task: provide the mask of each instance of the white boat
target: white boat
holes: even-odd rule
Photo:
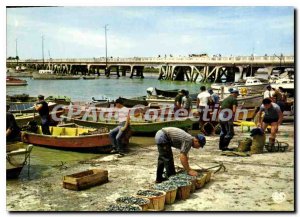
[[[279,88],[277,87],[282,87],[283,89],[288,91],[289,90],[294,90],[294,79],[293,79],[286,77],[284,78],[280,78],[275,81],[275,83],[272,83],[271,86],[277,89]]]
[[[230,94],[230,89],[234,89],[239,90],[239,91],[241,95],[245,95],[262,94],[265,90],[266,86],[269,84],[268,82],[258,78],[254,77],[246,77],[246,79],[245,83],[241,83],[223,84],[212,84],[211,87],[217,93],[220,95],[225,95],[225,96]]]

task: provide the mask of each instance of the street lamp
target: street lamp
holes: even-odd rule
[[[17,37],[15,41],[16,43],[16,54],[17,66],[18,64],[18,58],[19,60],[18,53],[18,41]]]
[[[106,57],[105,55],[106,59],[105,74],[107,74],[107,59],[108,61],[107,56],[107,29],[108,31],[107,27],[108,25],[107,23],[104,27],[105,33],[105,53]]]
[[[274,56],[278,58],[280,61],[280,73],[282,71],[281,64],[283,56],[282,52],[280,56],[281,57],[277,56],[274,52]]]
[[[42,35],[42,54],[43,64],[43,68],[44,66],[44,35]]]

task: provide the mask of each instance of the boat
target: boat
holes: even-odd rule
[[[244,108],[250,108],[259,106],[262,104],[263,96],[262,94],[255,94],[257,95],[241,96],[243,95],[238,96],[237,100],[238,102],[238,106],[240,106]],[[163,105],[173,105],[175,100],[174,98],[170,98],[162,97],[160,98],[147,98],[146,101],[152,104],[153,103],[157,103]],[[222,101],[229,95],[223,95],[223,98],[220,99],[220,103],[221,105]],[[196,107],[196,99],[195,101],[192,97],[193,101],[193,107]]]
[[[38,97],[32,97],[27,94],[23,93],[24,94],[17,94],[13,95],[9,96],[11,95],[6,95],[6,102],[36,102],[37,98]]]
[[[96,129],[79,128],[65,127],[50,127],[51,135],[43,135],[41,128],[39,125],[37,133],[27,132],[23,132],[23,137],[22,135],[23,142],[29,143],[35,145],[53,148],[63,149],[70,150],[83,150],[81,151],[94,149],[96,150],[105,147],[110,146],[109,134],[107,129],[99,131],[96,131]]]
[[[34,120],[38,122],[36,123],[40,123],[40,117],[38,113],[14,113],[15,119],[18,126],[23,127],[21,126],[27,125],[27,123]],[[58,111],[54,111],[50,112],[50,123],[54,125],[57,125],[58,123],[59,122],[54,119],[59,119],[59,118],[64,112],[64,110],[56,110]],[[57,117],[53,119],[52,117]]]
[[[39,72],[37,73],[33,73],[33,79],[40,80],[76,80],[81,78],[81,76],[79,75],[60,74],[54,74],[52,70],[39,70]]]
[[[289,93],[290,96],[294,96],[294,91],[295,93],[294,87],[295,89],[294,80],[294,79],[286,77],[282,78],[280,78],[275,81],[275,83],[272,83],[270,84],[272,88],[279,89],[277,88],[281,87],[283,88],[285,92]]]
[[[147,89],[148,96],[149,95],[156,96],[171,97],[176,97],[178,93],[179,89],[165,90],[163,90],[155,88],[154,89],[151,87]]]
[[[71,102],[71,98],[66,96],[49,96],[44,100],[48,102],[53,102],[60,105],[69,105]]]
[[[129,107],[129,108],[139,105],[148,106],[149,103],[146,101],[146,97],[142,97],[128,98],[119,97],[119,100],[120,98],[123,102],[123,104],[125,107]]]
[[[26,80],[19,79],[7,76],[6,79],[6,86],[24,86],[28,85]]]
[[[222,95],[226,96],[230,94],[230,89],[234,89],[239,90],[239,91],[241,95],[245,95],[262,94],[265,90],[267,85],[270,83],[263,79],[254,77],[247,77],[245,81],[245,82],[240,83],[222,84],[212,84],[211,87],[217,93],[220,95]]]
[[[12,113],[34,113],[37,111],[34,109],[34,105],[38,102],[17,102],[9,103],[7,102],[8,105],[10,105],[10,107],[9,111]],[[48,104],[49,109],[50,113],[53,109],[57,104],[58,103],[50,102]]]
[[[7,179],[18,178],[18,177],[22,170],[24,166],[25,165],[30,163],[30,156],[33,146],[34,145],[29,145],[25,144],[22,142],[15,142],[13,143],[8,143],[6,146],[6,175]]]
[[[133,134],[153,134],[165,127],[175,127],[180,128],[186,130],[191,128],[194,122],[188,118],[181,118],[181,120],[177,120],[161,121],[147,121],[133,122],[133,120],[130,124],[130,128]],[[118,126],[119,123],[116,121],[99,121],[95,122],[90,120],[82,120],[82,118],[74,118],[73,120],[75,124],[82,126],[96,128],[105,128],[112,129]]]
[[[98,77],[94,76],[83,76],[82,78],[85,80],[89,80],[96,79]]]

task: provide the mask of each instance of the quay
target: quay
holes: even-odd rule
[[[275,70],[283,71],[289,68],[294,68],[294,56],[279,56],[275,55],[271,56],[251,56],[234,56],[226,57],[216,56],[212,57],[206,56],[174,57],[164,56],[166,57],[143,57],[121,58],[115,57],[107,58],[103,57],[99,58],[73,59],[35,59],[13,60],[7,60],[7,67],[12,67],[21,66],[33,70],[52,70],[55,74],[85,75],[96,74],[99,76],[102,74],[108,77],[113,74],[110,72],[115,72],[118,77],[130,74],[130,79],[134,76],[144,78],[143,74],[146,68],[156,68],[159,74],[158,79],[196,82],[197,78],[201,82],[220,82],[222,76],[225,76],[227,82],[233,82],[235,79],[235,74],[238,74],[238,79],[242,79],[246,76],[254,76],[259,68],[266,68],[268,75],[272,75]]]

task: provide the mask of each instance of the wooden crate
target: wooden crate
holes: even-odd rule
[[[67,189],[79,191],[85,189],[108,182],[108,172],[107,170],[97,169],[92,169],[90,170],[84,171],[82,172],[69,175],[63,177],[63,187]]]

